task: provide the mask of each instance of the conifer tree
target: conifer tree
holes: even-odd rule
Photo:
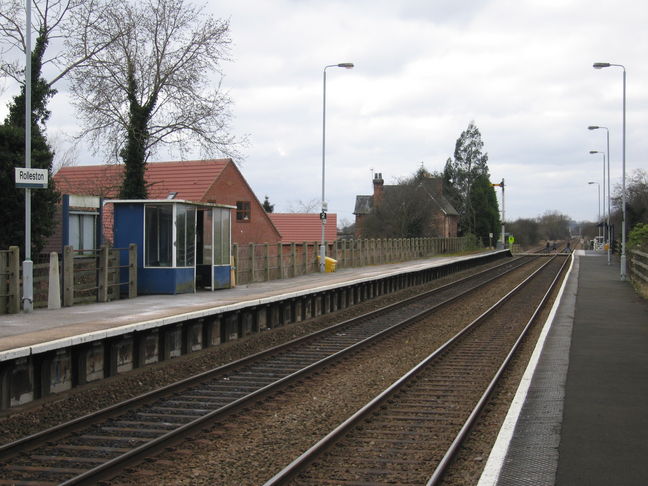
[[[44,135],[45,124],[50,115],[47,104],[56,91],[42,78],[42,63],[48,41],[46,33],[40,30],[31,56],[32,82],[31,159],[31,167],[49,170],[49,188],[32,190],[31,230],[31,237],[33,254],[38,254],[53,231],[55,207],[59,197],[52,180],[52,163],[54,154]],[[24,206],[25,202],[24,190],[15,188],[14,168],[25,166],[25,85],[23,84],[20,94],[14,97],[9,106],[9,114],[0,127],[0,185],[3,189],[0,194],[0,199],[3,209],[0,213],[0,248],[6,248],[11,245],[24,246],[25,236]]]

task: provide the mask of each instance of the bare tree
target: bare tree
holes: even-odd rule
[[[299,200],[295,202],[290,202],[287,213],[314,213],[319,212],[319,208],[321,204],[321,199],[313,198],[307,201]]]
[[[73,37],[83,43],[85,48],[71,55],[60,48],[51,49],[47,54],[43,51],[40,61],[44,69],[53,72],[52,77],[47,82],[50,87],[103,49],[118,37],[119,33],[113,32],[111,36],[102,35],[105,21],[106,5],[105,0],[32,0],[32,29],[43,39],[46,45],[61,42],[66,42]],[[0,0],[0,75],[8,77],[20,84],[24,83],[24,63],[26,48],[25,21],[26,17],[24,0]]]
[[[228,22],[206,14],[204,6],[195,6],[183,0],[114,0],[104,34],[108,37],[117,32],[123,33],[118,40],[75,71],[72,76],[76,102],[84,127],[81,136],[88,137],[95,147],[114,158],[121,158],[126,165],[125,182],[121,196],[146,197],[143,176],[147,159],[159,146],[164,145],[183,154],[197,145],[204,154],[219,153],[239,160],[238,144],[228,130],[230,98],[221,88],[220,63],[227,58],[230,43]],[[70,51],[77,55],[85,49],[84,44],[70,39]]]

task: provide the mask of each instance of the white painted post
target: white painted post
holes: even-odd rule
[[[58,253],[54,252],[50,253],[49,271],[48,294],[48,309],[61,309],[61,298],[60,287],[59,268]]]

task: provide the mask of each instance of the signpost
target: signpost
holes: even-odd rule
[[[31,38],[31,0],[25,0],[26,12],[25,43],[25,157],[26,175],[28,179],[31,167],[32,103],[32,81],[31,58],[32,53]],[[31,259],[31,186],[26,186],[25,191],[25,259],[23,262],[23,296],[22,300],[24,313],[33,311],[33,262]]]
[[[15,179],[16,187],[26,189],[25,219],[25,260],[23,264],[23,310],[26,312],[33,310],[33,264],[30,253],[31,247],[31,189],[44,189],[48,187],[48,169],[33,169],[29,167],[26,168],[15,168]]]
[[[27,188],[31,189],[46,188],[48,187],[48,169],[16,168],[15,169],[15,180],[17,188]]]

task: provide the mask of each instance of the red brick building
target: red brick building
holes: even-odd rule
[[[171,198],[196,202],[208,202],[232,205],[237,208],[232,217],[232,242],[241,245],[251,243],[279,243],[282,237],[232,159],[212,159],[203,160],[172,162],[151,162],[147,164],[145,178],[149,199],[162,199]],[[121,164],[63,167],[53,176],[59,193],[102,197],[106,199],[117,198],[125,167]],[[106,214],[104,225],[111,225],[111,214]]]

